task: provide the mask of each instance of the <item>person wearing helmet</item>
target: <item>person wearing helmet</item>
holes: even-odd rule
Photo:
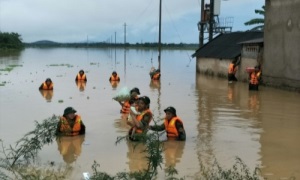
[[[53,90],[53,87],[54,85],[51,79],[49,78],[47,78],[44,83],[43,82],[39,88],[39,90]]]
[[[109,79],[110,83],[112,81],[120,81],[120,77],[118,75],[116,71],[113,71],[111,77]]]
[[[131,121],[130,120],[129,122],[127,118],[127,123],[131,127],[129,131],[129,139],[133,141],[139,141],[142,137],[143,134],[146,133],[150,123],[153,117],[152,113],[150,109],[150,101],[149,97],[145,96],[143,96],[139,98],[137,102],[137,109],[139,113],[140,114],[135,114],[137,113],[132,110],[130,111]]]
[[[186,135],[182,120],[176,115],[176,110],[174,107],[170,106],[171,107],[167,107],[164,111],[166,114],[165,118],[164,119],[164,123],[160,125],[156,125],[150,126],[150,130],[157,131],[161,131],[165,130],[167,135],[168,140],[174,140],[185,141],[186,139]]]
[[[85,126],[80,116],[81,115],[74,114],[77,112],[74,108],[70,107],[67,107],[64,111],[64,112],[63,116],[60,117],[60,121],[58,123],[56,133],[57,135],[70,136],[74,136],[78,135],[85,134]]]
[[[87,79],[85,72],[82,70],[80,70],[77,75],[75,79],[75,81],[85,81],[86,83]]]
[[[237,81],[237,79],[235,75],[237,71],[237,66],[236,61],[238,60],[234,60],[229,64],[228,71],[228,80],[229,82],[236,81]]]

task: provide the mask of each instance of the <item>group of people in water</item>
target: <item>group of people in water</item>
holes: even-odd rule
[[[255,68],[248,71],[249,75],[248,77],[249,81],[249,90],[259,91],[258,90],[259,84],[261,80],[261,70],[260,65],[258,65],[254,67]],[[235,75],[238,69],[239,61],[240,60],[236,59],[229,64],[228,71],[228,81],[230,82],[237,81],[237,77],[236,79]]]
[[[120,102],[121,106],[122,106],[121,113],[125,115],[125,119],[127,124],[130,128],[128,135],[129,139],[133,141],[139,141],[142,137],[148,130],[159,131],[165,131],[168,139],[169,140],[174,139],[172,140],[186,141],[186,135],[182,120],[177,116],[175,108],[171,106],[164,109],[165,115],[164,119],[164,123],[160,125],[150,125],[153,118],[152,110],[151,112],[150,107],[150,100],[148,96],[143,96],[139,97],[140,93],[139,89],[135,87],[135,88],[131,89],[130,94],[130,99],[123,101],[125,102]]]
[[[148,130],[157,131],[165,131],[168,139],[173,140],[186,141],[186,135],[182,120],[177,116],[175,108],[171,106],[164,109],[165,115],[164,119],[164,123],[160,125],[150,125],[153,118],[152,110],[151,112],[150,107],[150,98],[147,96],[140,96],[140,91],[136,86],[130,90],[130,94],[127,99],[122,101],[117,101],[121,106],[120,112],[122,115],[123,119],[130,128],[128,132],[128,136],[130,140],[135,141],[141,140],[142,135],[146,134]],[[86,128],[82,120],[80,115],[76,114],[77,111],[72,107],[67,107],[64,111],[63,115],[61,116],[57,126],[56,134],[59,136],[75,136],[85,134]],[[54,84],[50,78],[47,78],[44,83],[43,82],[39,88],[41,90],[46,90],[53,91]],[[152,81],[159,81],[161,75],[159,70],[152,69],[149,74]],[[87,78],[83,70],[80,70],[76,76],[75,81],[82,81],[86,82]],[[115,70],[113,71],[111,76],[109,79],[110,82],[119,82],[120,78]]]
[[[162,124],[151,123],[153,119],[153,114],[150,108],[151,99],[147,96],[140,96],[141,94],[139,88],[135,87],[130,90],[128,99],[121,101],[116,101],[122,106],[120,111],[122,119],[129,127],[127,138],[132,141],[140,141],[148,131],[165,131],[168,140],[186,141],[186,134],[182,120],[177,115],[176,109],[174,107],[170,106],[164,109],[165,115],[164,120]],[[63,115],[58,118],[60,118],[56,128],[56,135],[61,138],[58,141],[58,146],[62,155],[63,155],[65,161],[71,163],[76,159],[73,157],[67,157],[71,155],[67,152],[70,145],[64,145],[72,142],[69,138],[83,137],[78,139],[78,146],[81,146],[82,142],[84,141],[84,136],[77,136],[86,134],[86,127],[81,118],[81,117],[73,107],[68,107],[64,109]],[[253,70],[249,72],[249,90],[258,90],[258,87],[261,76],[260,66],[256,66]],[[237,71],[239,61],[235,60],[230,63],[228,70],[228,81],[237,81],[235,74]],[[49,77],[40,86],[38,90],[53,91],[55,85]],[[152,68],[149,74],[152,82],[160,82],[161,74],[159,69]],[[87,78],[85,72],[81,69],[75,77],[76,83],[87,83]],[[113,85],[121,81],[116,71],[113,71],[108,81]],[[76,152],[79,156],[81,148],[77,148],[79,152]]]

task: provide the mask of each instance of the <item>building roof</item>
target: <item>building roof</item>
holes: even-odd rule
[[[248,41],[255,40],[260,39],[258,38],[263,38],[263,32],[257,31],[248,31],[244,32],[235,32],[223,34],[221,34],[216,37],[211,41],[207,43],[196,51],[192,56],[193,57],[207,57],[212,58],[229,59],[233,59],[240,55],[242,46],[241,44],[242,42],[244,43]]]
[[[246,41],[244,41],[237,44],[260,44],[264,42],[264,39],[262,38],[256,38],[258,39],[254,39]]]

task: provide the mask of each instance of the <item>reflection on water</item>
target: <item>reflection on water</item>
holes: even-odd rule
[[[11,60],[19,60],[19,58],[21,55],[23,50],[14,50],[2,51],[1,49],[0,58],[0,62],[2,59],[5,60],[3,59],[8,60],[6,59]]]
[[[110,81],[111,86],[113,90],[117,89],[119,82],[120,81]]]
[[[62,136],[57,138],[56,140],[59,152],[63,158],[64,161],[68,164],[70,164],[76,161],[77,157],[80,156],[82,149],[81,151],[82,144],[84,141],[85,135],[79,135],[77,136]]]
[[[153,118],[154,120],[158,120],[161,119],[162,115],[161,110],[161,84],[160,80],[150,80],[150,82],[149,86],[151,90],[156,96],[154,99],[156,100],[151,102],[153,103],[151,104],[156,104],[154,105],[158,108],[154,108],[153,112],[154,114]]]
[[[171,141],[166,141],[163,143],[164,147],[164,152],[165,166],[166,168],[171,167],[176,167],[176,165],[178,162],[179,164],[182,157],[184,151],[185,143],[187,142],[183,141],[177,141],[169,140]]]
[[[300,145],[294,137],[300,137],[300,111],[295,109],[300,109],[300,98],[299,94],[266,87],[262,87],[258,92],[253,92],[248,90],[246,85],[242,83],[226,84],[228,83],[216,78],[206,77],[202,75],[197,75],[197,88],[199,95],[199,118],[198,131],[199,131],[197,144],[199,160],[207,164],[211,164],[215,158],[223,165],[231,168],[233,157],[238,156],[252,169],[256,166],[262,167],[262,172],[265,177],[273,179],[295,177],[300,177]]]
[[[261,127],[264,129],[259,140],[262,145],[261,148],[261,159],[263,168],[263,172],[269,175],[268,178],[275,178],[279,177],[284,178],[293,177],[300,178],[300,144],[297,137],[300,137],[300,103],[299,94],[292,93],[269,89],[269,90],[259,93],[260,107],[258,117],[261,123]]]
[[[151,80],[150,83],[150,88],[154,90],[155,89],[160,89],[160,81],[158,80]]]
[[[144,144],[138,144],[134,142],[128,141],[126,143],[128,148],[127,153],[128,162],[127,162],[129,169],[131,172],[135,172],[139,171],[146,170],[148,166],[148,163],[146,158],[147,154],[145,151],[146,147],[145,148]]]
[[[23,51],[21,50],[12,51],[10,50],[6,51],[0,50],[0,86],[4,86],[7,83],[11,83],[4,78],[3,79],[3,75],[8,75],[8,73],[14,69],[16,67],[22,67],[20,59],[20,55],[21,56]]]
[[[252,110],[253,113],[259,113],[260,105],[259,97],[259,93],[255,91],[249,91],[249,95],[248,106],[249,110]]]
[[[120,117],[120,105],[111,98],[123,87],[138,87],[143,95],[147,95],[151,100],[150,108],[156,121],[164,117],[163,109],[173,105],[184,122],[187,138],[184,144],[174,144],[166,142],[164,154],[166,166],[170,164],[175,164],[180,177],[186,176],[196,180],[199,176],[201,162],[208,166],[216,158],[223,167],[231,167],[237,155],[252,169],[261,165],[263,174],[272,179],[286,178],[293,176],[300,179],[300,143],[296,140],[300,135],[300,94],[261,86],[258,92],[249,92],[247,83],[237,82],[229,85],[227,79],[214,78],[196,74],[196,67],[195,62],[186,57],[187,51],[163,51],[161,69],[163,75],[159,81],[153,83],[149,77],[149,68],[158,66],[151,61],[152,51],[148,50],[115,50],[115,60],[106,49],[89,49],[87,58],[87,50],[78,48],[64,48],[38,49],[30,48],[22,51],[21,55],[13,60],[10,58],[0,57],[1,65],[23,63],[22,67],[15,68],[7,74],[0,74],[1,81],[12,82],[0,87],[0,137],[6,145],[12,144],[34,128],[34,120],[40,121],[54,114],[61,114],[61,110],[68,106],[72,106],[81,113],[87,128],[85,139],[88,143],[79,151],[74,147],[81,147],[82,140],[70,150],[68,162],[77,161],[73,164],[75,180],[82,175],[82,166],[87,167],[86,171],[92,172],[90,168],[94,160],[101,164],[101,170],[113,174],[126,170],[140,170],[144,168],[146,163],[143,153],[138,153],[143,149],[143,145],[134,150],[132,144],[123,142],[116,146],[115,142],[118,136],[127,135],[128,127]],[[56,151],[57,147],[55,143],[44,148],[41,153],[41,160],[47,161],[51,156],[51,161],[64,162],[62,157]],[[41,93],[44,98],[35,90],[46,77],[52,77],[55,84],[55,95]],[[87,70],[89,74],[89,85],[74,86],[74,74],[78,72],[78,67]],[[111,84],[107,82],[113,70],[117,71],[121,79],[117,86]],[[48,66],[52,64],[68,64],[71,66]],[[67,148],[61,148],[63,153],[68,152]],[[8,127],[14,127],[13,135]],[[66,141],[63,147],[67,147],[70,141]],[[189,55],[194,52],[188,51]]]
[[[228,83],[228,101],[232,103],[233,102],[234,88],[234,83],[230,83],[229,85]]]
[[[131,172],[141,171],[147,169],[148,165],[147,163],[148,163],[146,158],[147,154],[145,151],[146,147],[142,144],[136,144],[138,143],[128,141],[127,143],[128,149],[127,155],[128,159],[128,165]],[[179,164],[182,157],[184,150],[185,145],[185,141],[166,141],[162,143],[164,148],[163,152],[163,156],[165,169],[169,167],[176,167],[177,162]]]
[[[45,98],[47,102],[51,102],[51,100],[53,96],[53,90],[39,90],[43,98]]]
[[[85,90],[86,86],[86,81],[75,81],[76,84],[80,92],[83,92]]]
[[[124,133],[128,133],[128,132],[130,128],[130,127],[131,126],[127,125],[125,116],[124,118],[118,119],[115,120],[114,126],[116,127],[116,131],[119,132]]]

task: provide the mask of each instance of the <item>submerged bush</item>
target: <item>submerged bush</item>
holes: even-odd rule
[[[44,145],[52,143],[55,137],[56,127],[59,119],[58,116],[53,115],[53,116],[45,120],[41,123],[35,121],[35,129],[27,133],[24,137],[17,141],[15,146],[4,147],[2,140],[1,142],[2,146],[0,160],[0,179],[55,179],[60,179],[65,178],[66,171],[68,168],[63,169],[60,167],[54,167],[52,163],[48,163],[51,165],[46,165],[46,167],[41,166],[36,160],[37,155],[39,150],[41,150]]]
[[[146,153],[146,158],[148,163],[147,167],[148,168],[141,171],[135,172],[121,172],[114,176],[109,175],[104,172],[100,172],[97,168],[101,166],[95,161],[93,167],[92,165],[93,173],[90,179],[98,180],[107,179],[123,180],[130,179],[143,180],[147,179],[148,180],[155,179],[157,174],[158,167],[162,168],[161,167],[163,160],[162,154],[163,150],[163,146],[161,141],[159,141],[159,136],[157,132],[155,133],[147,134],[143,134],[138,137],[140,141],[136,142],[135,147],[139,144],[144,144],[145,148],[144,152]],[[125,141],[129,141],[127,136],[123,136],[125,137],[118,137],[116,143],[117,144],[125,140]],[[143,153],[141,152],[136,152],[139,153]]]
[[[261,175],[260,170],[257,166],[252,173],[250,171],[246,164],[238,157],[236,157],[235,162],[232,167],[233,168],[228,169],[222,168],[216,160],[215,161],[212,166],[206,169],[202,162],[201,163],[201,173],[202,179],[209,180],[213,179],[216,180],[258,180],[263,179]]]

